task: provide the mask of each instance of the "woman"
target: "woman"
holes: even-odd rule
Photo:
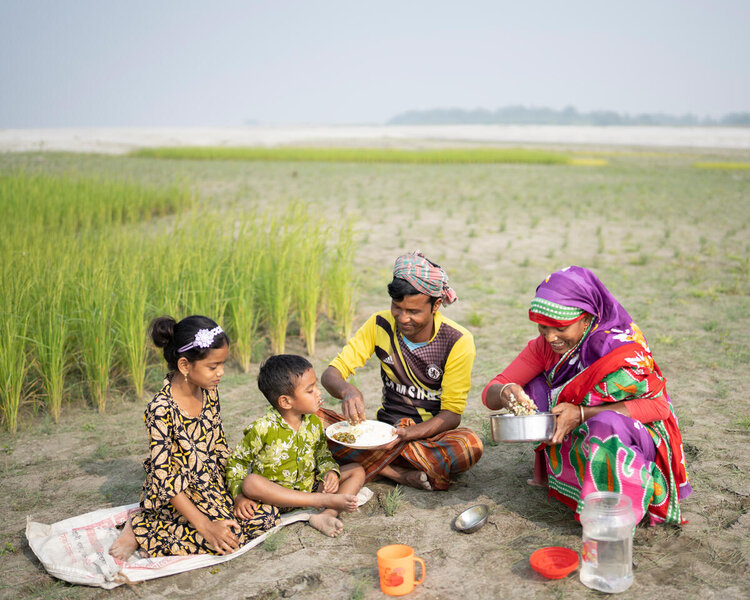
[[[596,491],[618,491],[630,497],[637,520],[648,514],[650,523],[683,523],[679,502],[692,492],[686,473],[680,432],[665,386],[665,380],[653,359],[644,336],[625,310],[591,271],[573,265],[547,277],[538,287],[529,312],[529,319],[538,324],[540,336],[530,342],[512,363],[486,386],[483,392],[483,401],[489,409],[507,408],[511,393],[518,396],[524,388],[540,409],[558,415],[552,441],[537,448],[533,485],[549,484],[549,493],[580,514],[586,494]]]

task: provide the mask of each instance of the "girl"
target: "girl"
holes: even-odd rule
[[[256,505],[249,519],[233,519],[233,500],[225,486],[225,468],[229,453],[222,425],[217,388],[229,353],[229,338],[215,322],[205,316],[190,316],[177,323],[170,317],[157,318],[151,325],[151,336],[155,345],[162,348],[169,370],[162,389],[147,406],[145,416],[151,456],[144,461],[146,475],[140,502],[142,511],[132,515],[110,550],[111,556],[124,561],[136,550],[150,557],[204,553],[222,554],[230,553],[277,524],[279,520],[278,508],[267,505]]]

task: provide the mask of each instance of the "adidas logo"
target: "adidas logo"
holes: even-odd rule
[[[393,365],[394,363],[392,357],[389,355],[382,361],[386,364]]]

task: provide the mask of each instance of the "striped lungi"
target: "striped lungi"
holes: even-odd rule
[[[328,445],[335,459],[340,463],[356,462],[362,465],[366,473],[366,482],[374,479],[384,467],[391,464],[409,467],[426,473],[433,490],[448,490],[452,476],[468,470],[476,464],[482,456],[483,445],[478,435],[468,428],[462,427],[442,432],[429,438],[408,442],[403,442],[390,449],[365,450],[349,448],[329,439]],[[333,410],[322,408],[316,413],[325,426],[344,420],[343,416]],[[400,420],[396,427],[407,427],[415,424],[414,420],[405,418]]]

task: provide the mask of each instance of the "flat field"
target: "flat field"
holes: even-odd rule
[[[430,493],[407,489],[393,516],[386,516],[386,498],[395,487],[386,481],[369,484],[376,496],[356,513],[344,516],[346,532],[332,540],[300,523],[285,528],[277,539],[215,569],[205,569],[109,591],[68,585],[49,577],[24,541],[26,516],[47,524],[99,508],[138,501],[147,446],[142,416],[145,404],[161,383],[162,368],[149,367],[143,399],[116,390],[102,415],[79,394],[65,400],[57,425],[31,396],[21,408],[17,435],[0,432],[0,566],[0,598],[191,598],[215,596],[261,600],[280,598],[380,598],[374,552],[389,542],[410,544],[427,564],[426,582],[410,595],[414,598],[586,598],[600,595],[583,586],[575,575],[551,582],[532,572],[527,557],[539,547],[557,545],[580,549],[580,528],[568,509],[525,483],[534,461],[531,444],[491,445],[486,411],[479,400],[484,384],[513,359],[536,331],[525,315],[537,284],[550,272],[574,263],[593,269],[641,326],[663,371],[681,425],[693,495],[682,504],[689,523],[681,528],[638,526],[634,541],[635,583],[621,598],[746,598],[750,584],[750,443],[750,404],[746,394],[750,344],[750,170],[735,167],[750,162],[748,152],[584,151],[577,147],[578,158],[605,159],[569,164],[408,164],[165,159],[45,153],[0,155],[0,170],[106,176],[162,186],[181,180],[197,195],[200,209],[226,218],[227,226],[249,210],[300,202],[335,224],[353,220],[356,234],[356,328],[372,311],[389,307],[386,288],[395,256],[418,248],[446,268],[460,300],[444,312],[473,331],[478,351],[464,423],[485,435],[485,455],[473,470],[459,477],[450,491]],[[221,384],[224,425],[231,445],[239,441],[243,427],[266,410],[254,378],[266,346],[260,348],[247,374],[231,364]],[[489,524],[471,536],[452,531],[451,520],[462,510],[479,502],[491,506]],[[323,319],[313,362],[319,374],[342,344],[333,326]],[[372,416],[379,401],[378,370],[373,362],[356,375]],[[286,351],[306,353],[292,321]]]

